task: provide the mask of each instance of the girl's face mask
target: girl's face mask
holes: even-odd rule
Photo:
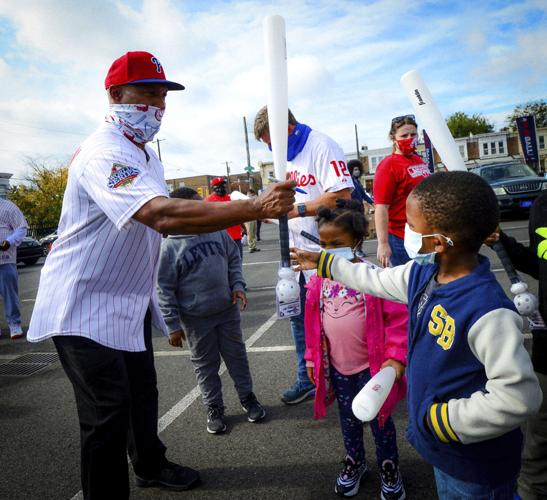
[[[434,263],[437,252],[423,253],[419,253],[422,246],[422,239],[426,237],[440,236],[446,239],[448,245],[453,246],[454,244],[450,238],[438,233],[425,235],[414,231],[405,223],[404,246],[409,257],[417,263],[421,265],[432,264]]]
[[[327,252],[336,256],[339,256],[343,258],[351,261],[355,258],[360,248],[361,242],[353,247],[342,247],[326,249]]]
[[[409,155],[415,152],[417,147],[418,141],[417,137],[408,137],[410,138],[400,139],[395,141],[400,152],[404,155]]]

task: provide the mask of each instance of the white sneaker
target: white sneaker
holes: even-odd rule
[[[17,325],[10,325],[10,335],[11,339],[17,339],[22,337],[23,336],[23,332],[22,328],[20,324],[15,324]]]

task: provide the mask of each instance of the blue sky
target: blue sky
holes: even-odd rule
[[[241,172],[246,163],[241,117],[246,116],[250,130],[257,110],[265,103],[262,21],[266,15],[279,14],[286,18],[290,106],[298,120],[332,136],[349,153],[355,150],[354,124],[358,124],[360,144],[371,148],[386,146],[390,118],[412,111],[400,85],[400,76],[410,69],[419,69],[445,117],[456,111],[484,114],[499,128],[516,104],[547,97],[547,4],[544,0],[504,1],[320,1],[256,1],[94,0],[86,3],[69,0],[0,1],[0,79],[3,91],[0,100],[0,169],[22,179],[26,175],[25,155],[55,163],[66,160],[77,146],[101,121],[107,106],[103,82],[111,61],[129,50],[149,50],[161,60],[169,78],[186,84],[187,90],[169,95],[167,112],[159,135],[167,177],[224,172],[223,161],[231,161],[232,172]],[[270,152],[254,140],[251,129],[251,164],[270,159]]]

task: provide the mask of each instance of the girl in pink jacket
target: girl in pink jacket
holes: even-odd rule
[[[354,397],[373,375],[386,366],[393,366],[397,373],[397,381],[378,415],[370,424],[376,445],[377,460],[381,476],[381,499],[403,500],[406,496],[398,466],[398,455],[395,426],[390,415],[398,401],[406,396],[406,382],[404,377],[407,349],[407,325],[408,315],[407,306],[360,293],[337,282],[313,276],[307,286],[305,317],[306,359],[309,377],[316,387],[314,418],[325,417],[327,406],[336,398],[338,403],[340,422],[346,453],[343,470],[337,475],[335,491],[342,496],[352,496],[358,493],[361,479],[367,470],[363,440],[363,424],[352,413],[351,404]],[[361,203],[337,199],[337,209],[319,208],[317,217],[321,246],[329,251],[365,265],[373,265],[354,255],[360,248],[367,226]]]

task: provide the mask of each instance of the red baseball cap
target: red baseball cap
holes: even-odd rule
[[[155,56],[148,52],[138,51],[134,52],[129,52],[114,61],[109,70],[105,80],[105,90],[112,86],[119,85],[146,83],[161,83],[167,85],[169,90],[182,90],[186,87],[178,83],[166,80],[165,74],[162,65]]]
[[[226,183],[226,180],[222,177],[217,177],[213,179],[212,179],[211,183],[211,187],[213,187],[217,185],[222,183]]]

